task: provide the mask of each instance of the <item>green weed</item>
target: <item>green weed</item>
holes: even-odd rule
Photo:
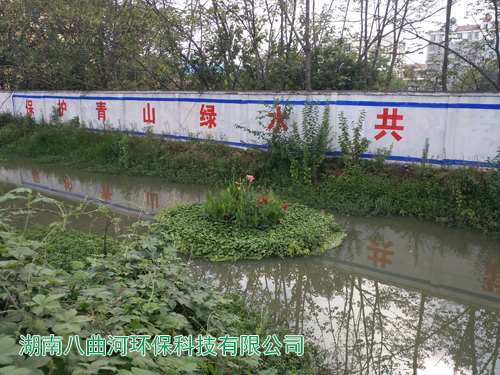
[[[351,122],[352,132],[352,136],[349,131],[349,125],[347,119],[344,115],[343,111],[340,112],[339,117],[339,123],[341,131],[339,138],[340,149],[342,153],[342,158],[344,163],[348,168],[353,165],[358,165],[360,162],[361,155],[367,151],[371,142],[365,137],[361,137],[361,132],[363,127],[363,123],[367,112],[363,110],[360,113],[357,123]]]

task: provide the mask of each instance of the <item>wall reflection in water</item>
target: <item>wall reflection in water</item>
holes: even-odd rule
[[[208,283],[213,283],[223,291],[239,291],[250,306],[266,310],[274,323],[309,332],[327,349],[333,361],[343,374],[500,374],[500,273],[496,265],[500,264],[500,255],[498,243],[480,233],[398,218],[351,218],[341,218],[348,234],[341,246],[320,257],[213,263],[198,258],[190,262],[194,274]]]
[[[151,178],[108,175],[84,172],[55,165],[43,165],[24,158],[14,158],[0,164],[0,196],[17,187],[27,187],[46,196],[62,201],[67,207],[71,205],[75,206],[80,202],[99,200],[104,204],[113,204],[108,207],[111,212],[109,216],[122,219],[121,226],[130,226],[139,219],[152,219],[167,205],[204,201],[208,190],[206,186],[172,183]],[[81,215],[78,220],[72,220],[71,228],[80,230],[103,231],[109,218],[104,215],[94,215],[91,219]],[[40,213],[30,222],[46,225],[58,219],[56,215]],[[17,207],[25,202],[8,202]],[[114,228],[118,235],[120,228]]]

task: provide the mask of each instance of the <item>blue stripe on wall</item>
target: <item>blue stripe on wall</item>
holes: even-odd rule
[[[162,98],[140,97],[119,97],[77,96],[49,95],[35,95],[13,94],[11,98],[40,99],[47,98],[51,99],[78,100],[87,100],[126,101],[174,102],[209,103],[242,104],[273,104],[273,100],[254,100],[232,99],[196,98]],[[500,104],[453,103],[435,103],[413,102],[368,101],[355,101],[340,100],[336,101],[318,101],[317,103],[324,106],[328,103],[330,105],[349,106],[372,107],[396,107],[441,109],[443,108],[500,110]],[[307,102],[304,99],[297,101],[289,101],[285,103],[293,105],[303,105]]]

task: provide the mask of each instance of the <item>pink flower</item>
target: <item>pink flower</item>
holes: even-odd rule
[[[249,182],[251,182],[255,179],[254,176],[250,175],[247,175],[246,177]]]

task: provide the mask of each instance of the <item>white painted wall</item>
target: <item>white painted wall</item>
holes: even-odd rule
[[[312,95],[312,99],[320,102],[321,114],[327,100],[330,106],[334,141],[333,152],[338,151],[338,115],[342,110],[349,121],[356,121],[361,110],[366,110],[363,135],[372,141],[369,155],[375,153],[377,148],[393,146],[392,160],[411,161],[420,161],[426,138],[430,141],[429,157],[436,163],[485,162],[487,158],[495,155],[500,143],[500,94],[397,93],[331,92]],[[10,100],[5,100],[10,94],[0,93],[0,99],[4,98],[1,111],[11,111],[15,114],[26,114],[31,100],[34,115],[37,120],[49,118],[52,108],[63,102],[67,105],[61,119],[68,120],[76,116],[90,127],[103,128],[103,120],[98,118],[97,102],[105,102],[106,123],[114,127],[143,132],[146,126],[152,126],[155,134],[164,134],[183,139],[194,134],[201,138],[222,138],[236,146],[242,146],[242,142],[259,144],[248,133],[236,128],[235,123],[253,129],[260,129],[256,118],[260,111],[268,111],[264,103],[270,104],[276,99],[288,100],[295,105],[291,120],[300,123],[305,94],[258,92],[212,92],[208,93],[180,92],[14,92]],[[386,130],[386,134],[380,138],[375,138],[382,130],[374,127],[382,124],[382,119],[377,119],[377,115],[382,115],[385,107],[389,115],[395,111],[404,118],[396,122],[405,129],[395,131],[397,135],[391,135],[392,129]],[[200,124],[201,108],[214,105],[216,127],[209,128]],[[154,108],[154,123],[145,121],[152,118]],[[390,128],[392,124],[390,119],[387,123]]]

